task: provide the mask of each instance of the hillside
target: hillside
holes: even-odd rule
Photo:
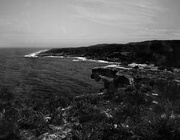
[[[85,57],[89,59],[97,59],[114,62],[121,62],[122,64],[137,63],[156,64],[154,65],[169,67],[180,67],[180,40],[155,40],[151,41],[148,41],[132,43],[124,44],[100,44],[87,47],[71,48],[61,48],[51,49],[41,53],[37,55],[41,57],[48,56],[78,56]]]

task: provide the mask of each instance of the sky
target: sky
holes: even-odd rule
[[[85,46],[104,43],[122,43],[135,42],[147,40],[170,39],[180,39],[180,0],[0,0],[0,47],[70,47]]]

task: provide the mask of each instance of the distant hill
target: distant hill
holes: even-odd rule
[[[61,48],[51,49],[41,53],[37,55],[41,57],[48,56],[77,56],[86,57],[90,59],[98,59],[115,62],[120,62],[124,64],[127,64],[135,62],[136,63],[143,63],[152,64],[152,63],[159,66],[174,67],[180,67],[180,40],[151,40],[153,41],[136,42],[124,44],[100,44],[87,47],[71,48]]]

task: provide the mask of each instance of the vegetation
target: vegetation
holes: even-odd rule
[[[116,62],[121,62],[122,64],[137,63],[145,63],[154,64],[162,67],[163,69],[169,67],[180,67],[180,54],[179,56],[180,50],[179,46],[180,44],[180,40],[155,40],[151,41],[148,41],[132,43],[124,44],[100,44],[87,47],[71,48],[61,48],[51,49],[47,51],[43,52],[37,55],[42,57],[45,56],[71,56],[75,57],[79,56],[88,58],[89,59],[103,60],[107,61]]]
[[[179,96],[177,93],[179,88],[179,84],[173,84],[169,75],[159,75],[166,82],[162,89],[162,81],[159,82],[157,77],[152,80],[146,80],[141,78],[132,85],[126,85],[118,89],[113,95],[100,93],[96,94],[86,94],[75,97],[52,97],[42,103],[37,100],[35,101],[38,105],[34,107],[27,101],[20,100],[13,95],[13,91],[8,87],[1,88],[1,99],[0,106],[1,110],[0,115],[0,139],[15,140],[59,140],[63,139],[72,140],[120,140],[118,139],[127,140],[157,140],[161,139],[168,140],[175,140],[180,138],[180,114],[179,116],[180,108]],[[135,77],[139,76],[137,72],[134,76]]]

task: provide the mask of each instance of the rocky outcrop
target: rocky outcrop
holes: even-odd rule
[[[102,89],[104,92],[113,94],[117,89],[118,91],[118,87],[124,87],[122,86],[133,84],[134,78],[132,76],[124,74],[119,73],[120,67],[102,67],[98,68],[94,68],[92,71],[92,73],[91,78],[96,80],[97,82],[101,80],[104,82],[104,88]]]
[[[140,86],[145,85],[151,88],[151,89],[157,87],[157,89],[162,91],[161,92],[162,94],[166,94],[166,96],[169,96],[169,99],[180,98],[179,91],[180,93],[180,73],[178,72],[166,71],[150,69],[140,69],[136,67],[124,67],[116,65],[108,65],[110,66],[101,67],[97,67],[92,70],[92,73],[91,78],[96,80],[97,82],[101,80],[104,82],[104,86],[102,90],[104,93],[108,94],[112,94],[116,93],[120,89],[124,87],[126,87],[130,85],[135,85],[139,84],[142,85]]]

